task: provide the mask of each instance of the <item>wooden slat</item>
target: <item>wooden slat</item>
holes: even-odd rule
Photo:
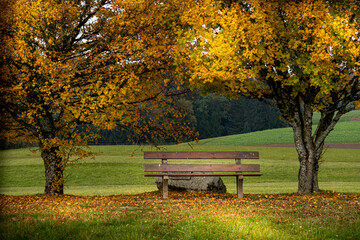
[[[173,165],[165,164],[167,165],[161,164],[145,164],[144,167],[144,171],[147,172],[158,172],[162,171],[171,172],[195,172],[202,171],[209,172],[207,171],[216,172],[233,172],[240,171],[255,172],[259,172],[260,170],[260,165],[258,164],[245,164],[241,165],[231,164],[203,164],[199,165],[191,164],[171,164]]]
[[[161,176],[178,177],[185,177],[204,176],[260,176],[263,174],[261,173],[152,173],[150,174],[144,174],[145,177],[154,177]]]
[[[226,152],[144,152],[144,159],[258,159],[259,157],[259,153],[257,152],[250,152],[232,151],[228,151]]]

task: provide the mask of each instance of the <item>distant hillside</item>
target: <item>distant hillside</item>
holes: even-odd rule
[[[286,144],[293,143],[293,133],[291,128],[281,128],[279,129],[275,129],[253,132],[244,134],[232,135],[221,137],[205,139],[199,141],[199,145],[253,145],[276,144]],[[353,143],[360,142],[360,111],[354,111],[345,115],[326,139],[326,143]],[[317,124],[319,116],[315,116]]]
[[[343,115],[339,121],[341,122],[354,121],[360,121],[360,108],[359,110],[355,110],[348,113],[344,115]],[[320,113],[315,113],[313,117],[313,124],[318,124],[318,123],[320,119]]]

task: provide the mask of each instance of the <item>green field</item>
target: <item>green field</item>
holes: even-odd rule
[[[47,196],[43,194],[44,186],[44,167],[39,154],[34,154],[27,149],[21,149],[0,151],[0,205],[0,239],[55,239],[224,239],[360,239],[360,149],[327,149],[321,161],[319,176],[319,185],[322,190],[330,190],[306,195],[297,195],[297,174],[299,165],[295,148],[252,146],[245,145],[284,143],[291,143],[291,130],[287,129],[277,129],[254,133],[203,140],[198,143],[164,146],[159,149],[148,146],[93,146],[92,150],[100,154],[94,159],[89,159],[76,165],[71,165],[65,170],[66,180],[65,196]],[[223,178],[228,194],[213,195],[197,193],[169,193],[170,200],[162,200],[160,192],[156,191],[155,178],[144,178],[143,165],[147,163],[160,163],[160,160],[143,160],[143,151],[161,151],[260,151],[260,160],[243,160],[242,163],[260,163],[263,177],[246,177],[244,183],[244,198],[240,200],[236,199],[234,178]],[[338,124],[328,141],[343,142],[358,142],[359,122],[345,121]],[[233,163],[233,160],[201,160],[204,163]],[[194,163],[200,160],[188,161]]]
[[[249,178],[245,180],[245,192],[254,193],[272,193],[295,192],[297,188],[297,180],[298,162],[295,148],[275,148],[246,145],[257,145],[293,143],[293,137],[291,128],[282,128],[216,138],[201,140],[197,143],[166,146],[161,148],[172,151],[260,151],[260,160],[254,162],[261,164],[262,177]],[[158,149],[147,146],[142,147],[136,146],[93,146],[92,150],[101,154],[94,160],[87,160],[80,164],[68,167],[65,174],[67,179],[65,192],[70,194],[91,195],[129,194],[155,190],[154,178],[143,178],[143,164],[151,162],[156,163],[160,161],[143,161],[143,151],[157,151]],[[0,151],[0,193],[11,194],[29,194],[42,193],[44,185],[44,169],[42,160],[39,154],[35,155],[27,149]],[[359,150],[327,149],[322,160],[319,174],[320,188],[346,192],[360,192],[360,157]],[[346,113],[327,138],[326,143],[343,143],[360,142],[360,121],[354,121],[360,119],[360,110]],[[234,178],[223,178],[230,193],[235,191]],[[320,115],[315,113],[314,118],[315,124]]]
[[[201,140],[197,143],[171,146],[163,146],[162,148],[171,151],[260,151],[260,159],[254,162],[261,164],[262,177],[246,178],[244,187],[244,191],[250,193],[274,193],[295,192],[297,188],[297,180],[298,162],[295,148],[275,148],[245,145],[281,144],[293,142],[292,132],[291,128],[282,128],[216,138]],[[147,146],[93,146],[92,150],[101,154],[93,160],[89,159],[82,163],[69,166],[65,173],[67,179],[65,192],[69,194],[86,195],[132,194],[156,190],[153,178],[143,178],[143,164],[151,162],[156,164],[160,161],[145,161],[142,156],[143,151],[157,151],[158,149]],[[0,193],[17,195],[42,193],[44,185],[44,173],[43,162],[39,155],[34,154],[27,149],[0,151],[0,183]],[[360,192],[360,176],[356,173],[360,172],[359,150],[327,149],[322,160],[319,174],[320,188],[345,192]],[[354,111],[345,115],[328,137],[326,142],[333,143],[360,142],[360,121],[353,121],[360,117],[360,111]],[[223,178],[229,193],[235,192],[234,178]],[[232,163],[231,159],[224,162]],[[314,119],[319,118],[316,114]]]
[[[291,128],[281,128],[248,133],[244,134],[221,137],[208,139],[200,140],[200,144],[211,145],[251,145],[274,144],[286,144],[294,142],[293,137],[293,132]],[[342,121],[337,124],[332,132],[330,133],[325,142],[328,143],[356,143],[360,142],[360,121]]]
[[[339,122],[347,122],[356,121],[360,121],[360,110],[355,110],[347,113],[340,118]],[[315,112],[313,116],[313,124],[318,124],[319,120],[321,115],[319,113]]]
[[[144,178],[143,165],[147,163],[159,163],[159,160],[143,160],[143,151],[158,151],[158,149],[147,146],[93,146],[92,150],[101,154],[95,158],[76,165],[70,165],[66,170],[65,175],[67,179],[65,193],[79,195],[97,195],[132,194],[156,190],[153,178]],[[178,151],[259,151],[260,155],[260,160],[244,160],[243,163],[260,163],[263,176],[259,177],[249,177],[245,179],[244,193],[289,193],[297,191],[297,174],[299,165],[296,150],[292,148],[276,148],[245,145],[251,145],[273,143],[291,143],[291,132],[287,129],[275,129],[260,132],[203,140],[191,145],[185,144],[170,146],[164,146],[159,150]],[[42,193],[44,186],[44,169],[42,161],[39,155],[35,155],[27,149],[1,151],[1,160],[0,164],[1,178],[0,193],[17,195]],[[321,162],[319,176],[319,184],[321,189],[345,192],[360,192],[360,159],[360,149],[327,149]],[[340,122],[328,140],[337,139],[337,142],[360,142],[357,131],[360,127],[360,122],[350,121],[352,122]],[[235,178],[223,178],[229,193],[235,193]],[[215,163],[232,163],[232,160],[222,160]],[[191,159],[192,164],[199,162]],[[201,164],[207,162],[202,160]]]
[[[200,141],[201,144],[215,145],[251,145],[274,144],[286,144],[294,142],[292,129],[290,127],[288,128],[274,129],[237,135],[228,136],[209,139],[201,140]],[[337,124],[334,129],[326,139],[326,143],[347,143],[360,142],[360,110],[356,110],[348,113],[343,116]],[[320,118],[320,113],[315,113],[313,119],[314,129]]]
[[[298,166],[295,148],[246,147],[227,145],[197,145],[191,148],[187,145],[168,146],[166,150],[177,151],[193,150],[200,151],[252,150],[260,152],[260,160],[246,161],[260,163],[263,176],[245,179],[243,200],[236,199],[234,178],[224,178],[229,193],[217,195],[178,193],[170,192],[169,196],[171,200],[161,200],[161,192],[155,192],[154,178],[143,178],[143,163],[158,161],[143,161],[142,150],[157,150],[149,147],[141,148],[134,146],[94,146],[93,151],[104,152],[97,158],[76,166],[71,166],[66,170],[67,186],[64,196],[47,196],[42,194],[44,182],[42,160],[26,149],[2,151],[1,167],[1,193],[8,195],[0,195],[0,239],[32,239],[36,240],[81,239],[144,239],[271,239],[275,240],[310,239],[360,239],[360,233],[360,160],[360,150],[327,149],[320,168],[319,179],[321,188],[335,190],[306,195],[288,194],[296,191]]]

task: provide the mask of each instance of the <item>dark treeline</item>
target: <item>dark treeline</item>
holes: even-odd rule
[[[243,98],[230,100],[226,97],[221,95],[217,96],[213,95],[209,95],[205,96],[199,96],[193,101],[194,110],[194,114],[196,118],[196,128],[199,132],[199,139],[245,133],[275,128],[279,128],[287,126],[286,122],[280,119],[280,111],[276,108],[254,99]]]
[[[245,133],[283,127],[287,126],[286,122],[280,119],[280,113],[278,109],[274,107],[257,100],[245,98],[231,99],[225,96],[212,94],[203,96],[196,92],[188,96],[176,99],[176,104],[180,107],[184,109],[187,114],[184,120],[187,122],[199,132],[199,139],[203,139],[222,136]],[[99,133],[102,137],[98,140],[97,144],[105,145],[118,144],[136,144],[143,143],[143,139],[131,134],[131,132],[119,128],[111,131],[107,130],[100,130]],[[155,139],[155,143],[159,143],[163,144],[168,142],[162,140],[160,142]]]
[[[274,107],[257,100],[245,98],[231,99],[225,96],[212,94],[204,96],[200,95],[197,91],[186,96],[179,97],[175,99],[176,105],[187,113],[184,120],[197,130],[199,134],[198,139],[203,139],[222,136],[245,133],[269,129],[285,127],[287,126],[286,122],[280,119],[280,113],[278,109]],[[143,138],[127,130],[119,127],[113,130],[94,130],[101,136],[97,142],[89,143],[92,145],[109,145],[132,144],[143,144],[147,141]],[[0,142],[0,149],[17,148],[30,146],[20,143],[11,145],[4,142]],[[151,136],[146,136],[156,144],[166,144],[173,143],[166,140],[151,139]],[[146,117],[151,117],[147,113]]]

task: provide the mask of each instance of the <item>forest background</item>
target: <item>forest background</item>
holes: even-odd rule
[[[191,127],[194,127],[199,134],[198,137],[199,140],[209,138],[231,135],[260,131],[270,129],[288,127],[287,123],[281,119],[279,109],[254,99],[245,98],[233,99],[223,95],[210,94],[206,95],[201,95],[198,90],[184,96],[180,96],[174,99],[178,106],[184,109],[187,114],[185,120],[190,123]],[[108,130],[96,130],[94,127],[93,131],[97,133],[101,136],[96,142],[91,142],[90,145],[115,145],[142,144],[146,142],[146,139],[130,134],[130,131],[117,127],[116,129]],[[28,143],[20,143],[14,144],[3,141],[0,144],[0,149],[8,149],[22,147],[29,147]],[[169,144],[174,143],[171,139],[151,139],[158,144]],[[152,118],[154,113],[146,113],[146,118]],[[146,138],[151,138],[150,134]]]

